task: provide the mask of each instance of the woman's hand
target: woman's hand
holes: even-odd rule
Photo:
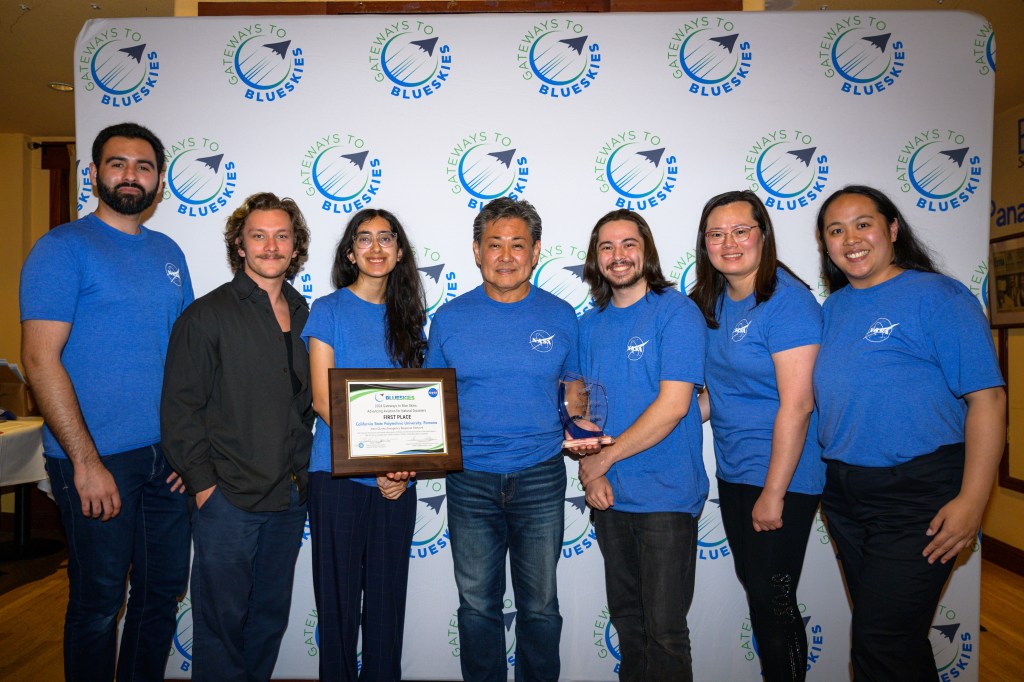
[[[758,532],[777,530],[783,526],[782,513],[784,506],[784,495],[775,495],[763,490],[752,510],[753,529]]]

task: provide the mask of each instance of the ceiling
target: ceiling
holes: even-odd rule
[[[74,83],[73,48],[76,37],[85,21],[96,18],[173,16],[175,0],[0,0],[0,73],[4,73],[4,106],[0,107],[0,133],[22,133],[34,138],[74,137],[73,94],[54,91],[47,85],[51,81]],[[1008,36],[1003,50],[998,52],[995,109],[1000,112],[1024,102],[1024,50],[1013,49],[1013,35],[1024,23],[1024,0],[765,0],[766,9],[774,11],[818,11],[824,9],[835,11],[870,10],[965,10],[984,15],[992,22],[997,36]],[[718,3],[708,0],[708,7],[714,7]]]

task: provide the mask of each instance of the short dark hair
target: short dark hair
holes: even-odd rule
[[[224,237],[229,264],[233,274],[244,268],[244,259],[238,252],[246,222],[251,213],[258,210],[282,210],[289,216],[293,232],[293,241],[296,255],[291,261],[285,275],[286,279],[291,280],[302,267],[308,258],[308,250],[310,239],[310,233],[305,220],[297,204],[290,198],[279,198],[269,191],[250,195],[227,219]]]
[[[120,137],[130,139],[140,139],[148,142],[154,151],[157,170],[158,175],[162,173],[165,165],[165,149],[163,144],[157,136],[149,129],[139,124],[130,122],[124,122],[109,126],[100,131],[94,140],[92,147],[92,162],[98,169],[101,165],[103,148],[107,141],[114,137]]]
[[[640,214],[628,209],[616,209],[604,215],[598,220],[591,233],[583,272],[585,280],[590,287],[596,307],[601,310],[605,309],[611,300],[612,288],[606,278],[601,274],[598,263],[598,243],[600,229],[607,223],[620,220],[630,221],[636,225],[644,247],[643,277],[649,289],[659,295],[674,286],[674,282],[664,277],[662,272],[658,253],[650,226]]]
[[[715,269],[711,263],[705,235],[710,214],[717,208],[739,202],[750,205],[755,224],[762,232],[762,249],[754,284],[755,306],[765,302],[773,295],[777,282],[777,269],[781,268],[797,280],[807,286],[794,272],[778,259],[773,225],[768,210],[754,192],[747,190],[737,190],[722,193],[711,198],[704,206],[700,219],[697,237],[695,267],[696,281],[690,296],[700,309],[709,328],[717,329],[719,325],[717,320],[720,301],[727,284],[725,276]]]
[[[841,196],[852,194],[864,196],[871,200],[880,214],[885,218],[887,227],[895,220],[897,224],[897,235],[893,245],[893,259],[892,264],[902,269],[936,273],[940,272],[933,262],[931,251],[925,244],[917,239],[906,219],[892,200],[881,191],[870,186],[850,185],[836,191],[825,200],[819,210],[817,217],[817,232],[821,254],[821,268],[830,292],[836,291],[849,283],[848,278],[832,261],[828,254],[824,239],[825,221],[825,214],[832,203]]]
[[[501,197],[488,202],[475,217],[473,224],[473,242],[480,243],[486,225],[496,220],[504,218],[520,218],[527,224],[533,243],[541,241],[542,227],[541,218],[533,205],[527,201]]]

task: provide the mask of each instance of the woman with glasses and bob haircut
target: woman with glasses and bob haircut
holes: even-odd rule
[[[740,582],[745,589],[764,679],[769,682],[806,679],[807,639],[796,595],[809,535],[823,485],[824,469],[817,441],[811,376],[820,341],[821,317],[819,305],[805,283],[778,259],[772,222],[762,201],[751,191],[730,191],[709,199],[701,214],[696,250],[696,282],[690,294],[703,313],[707,326],[706,388],[699,400],[705,420],[710,415],[714,438],[721,515]]]
[[[880,191],[866,186],[847,186],[825,199],[816,217],[821,263],[831,294],[823,306],[823,336],[814,372],[815,394],[819,412],[819,437],[827,467],[822,509],[842,567],[852,606],[852,665],[855,680],[934,680],[938,677],[928,635],[942,590],[961,550],[975,542],[1003,448],[1005,433],[1005,394],[987,320],[979,303],[962,283],[938,273],[926,246],[919,242],[896,205]]]
[[[320,680],[401,680],[401,663],[410,548],[416,515],[416,497],[410,472],[396,472],[374,478],[331,478],[328,370],[335,367],[358,368],[419,368],[423,362],[425,310],[424,297],[414,255],[405,231],[395,215],[383,209],[365,209],[352,216],[336,249],[332,278],[336,291],[315,301],[302,335],[309,347],[313,405],[318,416],[311,459],[309,506],[314,586],[320,641]],[[362,669],[357,674],[357,640],[362,625]]]

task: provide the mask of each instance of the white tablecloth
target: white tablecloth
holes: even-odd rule
[[[9,486],[40,481],[46,479],[41,434],[43,419],[36,417],[28,417],[10,421],[0,422],[0,486]]]

